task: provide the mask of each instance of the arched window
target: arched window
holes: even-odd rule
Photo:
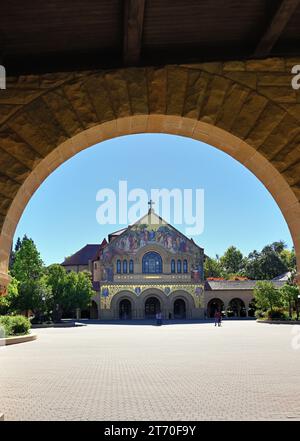
[[[123,260],[123,273],[127,273],[127,260]]]
[[[188,263],[186,259],[184,259],[183,264],[183,271],[184,273],[188,273]]]
[[[158,253],[154,252],[148,252],[143,256],[142,263],[142,269],[143,273],[149,274],[153,274],[162,273],[162,259],[160,255]]]
[[[177,260],[177,273],[181,273],[182,271],[182,264],[181,260]]]
[[[117,260],[117,273],[120,274],[121,272],[121,261],[119,260]]]
[[[175,261],[173,258],[171,261],[171,273],[175,273]]]
[[[130,259],[129,264],[129,272],[130,274],[134,273],[134,263],[132,259]]]

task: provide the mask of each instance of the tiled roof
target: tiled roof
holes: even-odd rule
[[[84,265],[88,265],[89,261],[94,259],[101,245],[97,244],[88,244],[71,256],[66,258],[65,260],[62,264],[63,266]]]
[[[206,280],[205,285],[205,290],[250,290],[254,289],[255,286],[258,281],[259,280],[247,280],[241,281],[231,280],[233,281],[227,280],[220,280],[216,281]],[[283,281],[271,280],[271,281],[276,288],[280,288],[284,283]]]

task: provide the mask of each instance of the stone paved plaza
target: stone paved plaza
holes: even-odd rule
[[[293,326],[260,324],[252,321],[226,321],[221,328],[214,328],[212,323],[176,324],[159,327],[148,325],[91,324],[86,327],[37,330],[38,339],[32,342],[0,348],[0,413],[4,411],[6,420],[211,420],[300,419],[300,349],[292,348],[292,339],[299,343],[300,338],[292,334],[300,331]]]

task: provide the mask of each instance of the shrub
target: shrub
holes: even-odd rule
[[[4,316],[0,317],[0,326],[4,327],[5,335],[8,336],[25,335],[29,333],[30,327],[30,321],[25,317],[21,315],[16,315],[18,316]]]
[[[276,307],[272,310],[270,309],[266,311],[266,317],[271,320],[286,320],[288,317],[286,311],[282,308]]]
[[[11,316],[0,316],[0,328],[2,328],[1,331],[1,337],[7,336],[11,335],[12,330],[11,327],[12,322],[11,320]]]
[[[265,314],[267,314],[263,311],[258,309],[258,310],[255,311],[255,316],[258,320],[259,319],[265,318]]]

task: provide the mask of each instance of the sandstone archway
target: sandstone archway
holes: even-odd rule
[[[8,89],[0,100],[0,290],[4,292],[9,279],[7,272],[10,251],[15,228],[26,205],[35,191],[53,170],[78,152],[101,141],[128,134],[143,133],[163,133],[180,135],[203,141],[224,151],[243,164],[258,177],[275,199],[287,222],[294,242],[299,270],[300,264],[300,123],[299,95],[291,86],[291,66],[300,62],[300,60],[276,59],[268,60],[237,62],[213,63],[155,68],[132,68],[109,71],[69,73],[22,77],[8,79]]]

